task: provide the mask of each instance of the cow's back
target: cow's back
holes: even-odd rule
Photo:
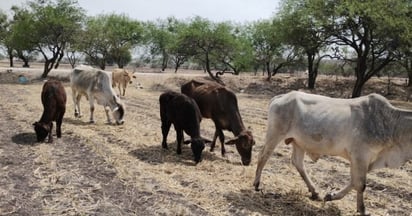
[[[66,103],[67,99],[66,93],[63,85],[60,81],[56,80],[48,80],[43,86],[41,96],[42,103],[44,108],[44,112],[46,115],[50,115],[51,120],[56,120],[57,118],[58,112],[65,112]]]
[[[85,67],[87,68],[77,68],[73,69],[73,70],[70,77],[71,83],[71,87],[75,89],[80,92],[85,92],[89,90],[92,91],[100,91],[103,89],[107,89],[111,90],[111,76],[108,72],[101,70]]]
[[[217,83],[201,82],[192,80],[191,82],[187,83],[181,87],[181,91],[185,94],[194,99],[198,105],[200,110],[203,117],[208,118],[217,118],[221,116],[225,116],[237,110],[238,112],[237,99],[234,93],[223,86]]]
[[[183,129],[188,134],[198,134],[200,126],[201,118],[201,114],[197,104],[193,99],[183,94],[178,93],[176,92],[168,91],[162,94],[161,94],[159,98],[161,115],[166,116],[170,122]]]

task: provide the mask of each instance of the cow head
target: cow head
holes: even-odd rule
[[[241,132],[238,136],[233,139],[228,141],[226,144],[231,145],[235,144],[237,149],[237,150],[241,156],[242,164],[245,165],[249,165],[251,161],[252,149],[252,148],[255,143],[251,131],[246,130]]]
[[[124,79],[126,83],[132,84],[133,81],[132,80],[133,78],[137,78],[136,77],[133,73],[129,72],[128,71],[124,69],[123,74],[124,78],[123,81]]]
[[[47,136],[51,131],[50,124],[48,124],[40,122],[35,122],[33,124],[37,139],[37,142],[43,142]]]
[[[117,125],[122,125],[124,123],[123,116],[124,118],[124,113],[125,111],[123,103],[117,98],[119,97],[114,96],[114,100],[116,104],[116,107],[112,110],[114,119],[115,119]]]
[[[194,160],[196,164],[200,162],[202,159],[202,157],[201,157],[203,149],[205,148],[204,141],[202,138],[196,138],[191,140],[191,148],[194,156]]]

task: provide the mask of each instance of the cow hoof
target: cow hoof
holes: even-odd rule
[[[312,193],[311,197],[309,198],[312,200],[317,201],[321,201],[323,200],[319,197],[318,193]]]
[[[331,193],[327,194],[324,198],[325,203],[327,201],[332,201],[332,199],[333,193]]]
[[[360,213],[361,212],[356,212],[356,214],[354,215],[361,216],[369,216],[372,215],[368,212]]]
[[[94,124],[97,123],[93,120],[90,120],[89,122],[90,124]]]
[[[255,191],[260,191],[259,186],[260,182],[256,182],[255,184],[254,182]]]

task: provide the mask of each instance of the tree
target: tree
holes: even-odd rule
[[[149,46],[149,51],[153,58],[157,56],[160,56],[162,60],[161,70],[164,71],[167,67],[169,60],[169,44],[173,43],[174,26],[173,26],[176,21],[173,17],[171,17],[165,20],[160,20],[160,19],[155,22],[151,22],[147,23],[148,34],[146,35]]]
[[[280,12],[280,27],[279,32],[283,33],[283,41],[287,44],[289,44],[293,47],[295,51],[304,53],[306,55],[308,75],[308,89],[314,89],[318,72],[318,68],[323,57],[334,57],[328,54],[320,56],[320,52],[329,44],[328,40],[329,36],[328,32],[324,29],[317,17],[313,15],[316,11],[312,11],[314,8],[309,5],[307,1],[295,0],[286,0],[284,3]]]
[[[191,54],[190,47],[188,47],[184,46],[186,36],[185,35],[185,31],[186,33],[188,27],[187,23],[177,20],[173,18],[169,18],[169,30],[171,33],[172,31],[170,43],[168,43],[166,47],[168,51],[169,59],[174,64],[175,74],[182,64],[184,64],[190,57],[190,52]],[[170,19],[173,19],[171,23]]]
[[[395,52],[401,46],[402,40],[401,40],[408,31],[410,23],[411,4],[409,0],[379,0],[347,1],[343,0],[337,1],[329,1],[309,0],[310,4],[314,13],[318,20],[322,20],[325,31],[329,31],[332,35],[331,39],[338,46],[350,47],[354,54],[346,57],[345,60],[351,62],[354,66],[356,81],[352,94],[352,98],[360,96],[364,85],[371,77],[375,75],[395,59]]]
[[[9,56],[10,62],[10,67],[13,67],[13,57],[11,51],[11,49],[8,42],[8,36],[10,33],[10,23],[7,18],[7,16],[4,12],[0,10],[0,44],[4,46]]]
[[[78,46],[81,51],[84,52],[93,65],[98,65],[101,69],[105,69],[106,63],[110,60],[119,65],[119,68],[122,68],[131,61],[131,57],[130,50],[142,40],[143,28],[139,22],[133,20],[125,15],[110,14],[106,15],[102,14],[95,17],[91,17],[87,20],[85,29],[82,33],[82,36]]]
[[[216,53],[215,51],[213,57],[217,60],[216,61],[221,63],[225,69],[224,70],[228,68],[232,70],[235,75],[239,74],[241,70],[245,70],[251,66],[253,58],[253,50],[251,42],[248,39],[245,33],[245,30],[240,27],[236,28],[233,24],[224,22],[218,24],[218,27],[216,31],[222,41],[221,45]]]
[[[212,22],[206,19],[199,17],[195,17],[181,35],[180,41],[180,45],[185,47],[186,55],[191,56],[197,60],[200,61],[205,70],[209,75],[213,79],[218,82],[222,82],[212,74],[211,69],[212,61],[215,60],[216,53],[220,52],[227,47],[228,43],[228,35],[230,35],[226,25],[222,23],[218,24]]]
[[[250,39],[252,42],[254,53],[255,60],[263,65],[266,72],[268,76],[267,80],[270,80],[273,75],[275,75],[280,68],[285,66],[294,60],[296,56],[289,47],[284,44],[283,36],[279,28],[280,27],[279,22],[276,18],[272,20],[264,20],[258,21],[254,23],[249,27],[250,34]]]
[[[81,27],[81,24],[84,13],[82,9],[78,5],[76,1],[68,0],[56,0],[56,2],[48,0],[37,0],[28,2],[29,8],[27,9],[16,8],[16,11],[21,12],[21,17],[17,20],[13,29],[13,34],[18,37],[20,42],[27,43],[26,49],[32,45],[34,51],[38,51],[43,57],[45,62],[42,78],[46,78],[48,74],[52,69],[57,67],[64,55],[64,51],[68,43],[70,43]]]
[[[17,57],[23,61],[23,67],[29,67],[29,60],[35,56],[36,52],[34,51],[36,44],[33,40],[28,40],[25,31],[31,27],[31,23],[32,15],[27,9],[19,8],[14,6],[10,9],[14,12],[13,19],[9,23],[9,29],[5,38],[5,46],[7,50],[8,56],[9,56],[10,66],[13,67],[13,57]]]

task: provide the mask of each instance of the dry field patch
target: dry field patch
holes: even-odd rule
[[[42,111],[40,96],[43,80],[31,77],[31,71],[22,73],[32,79],[28,84],[20,84],[16,82],[19,72],[6,72],[0,69],[0,195],[0,215],[352,215],[356,209],[356,194],[353,190],[342,200],[325,203],[310,200],[305,184],[290,162],[291,148],[285,145],[279,145],[266,165],[262,175],[262,192],[255,192],[252,186],[258,153],[262,147],[266,130],[267,108],[271,97],[292,90],[308,91],[303,86],[306,78],[289,75],[276,75],[270,84],[263,76],[244,75],[238,76],[224,75],[222,79],[237,94],[241,116],[246,126],[251,128],[256,141],[250,166],[242,166],[236,148],[227,145],[228,154],[225,158],[220,155],[220,145],[211,153],[208,146],[203,153],[203,161],[195,166],[190,148],[184,145],[182,155],[176,155],[175,134],[172,127],[168,137],[169,150],[162,150],[158,96],[165,90],[179,90],[181,84],[193,78],[205,79],[206,75],[200,72],[190,73],[137,73],[137,83],[130,85],[122,99],[126,105],[125,124],[118,126],[106,124],[106,119],[102,106],[96,106],[95,114],[96,124],[88,124],[88,102],[83,98],[81,104],[83,115],[81,119],[75,119],[69,84],[62,74],[68,98],[67,108],[62,127],[63,135],[53,143],[36,143],[32,123],[40,118]],[[367,210],[373,215],[410,215],[412,211],[412,166],[410,162],[398,169],[381,169],[368,174],[365,202]],[[308,173],[319,188],[322,196],[331,190],[337,190],[343,187],[349,179],[349,163],[339,158],[325,157],[315,163],[305,160]],[[397,106],[412,108],[411,104],[405,101],[405,92],[402,80],[393,81],[389,94],[385,79],[374,79],[366,87],[365,92],[376,92],[386,95]],[[341,97],[349,97],[352,80],[347,78],[319,77],[318,88],[313,93]],[[212,138],[214,131],[213,121],[203,118],[201,125],[202,136]],[[226,132],[227,139],[232,138],[233,134]],[[60,77],[54,73],[51,77]]]

